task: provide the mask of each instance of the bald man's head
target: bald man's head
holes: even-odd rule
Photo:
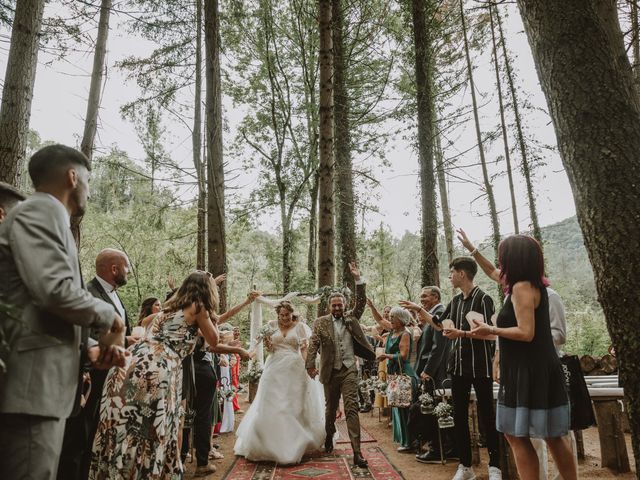
[[[96,274],[115,288],[122,286],[126,284],[130,266],[126,254],[119,250],[108,248],[101,251],[96,258]]]

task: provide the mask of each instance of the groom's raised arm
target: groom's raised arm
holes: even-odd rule
[[[305,365],[307,369],[316,369],[316,357],[321,344],[319,334],[319,319],[316,319],[314,323],[311,337],[309,338],[309,342],[306,359]]]
[[[362,278],[358,266],[354,261],[348,264],[356,285],[355,290],[356,300],[354,308],[350,314],[354,316],[359,320],[364,312],[366,305],[366,285]]]

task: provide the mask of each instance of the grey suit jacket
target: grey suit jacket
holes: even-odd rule
[[[71,413],[77,386],[80,356],[81,327],[94,328],[100,331],[108,331],[116,315],[112,306],[94,297],[82,287],[76,246],[69,227],[67,212],[62,204],[48,194],[36,193],[12,210],[0,227],[0,301],[18,309],[20,328],[13,341],[7,364],[7,371],[0,385],[0,412],[67,418]]]

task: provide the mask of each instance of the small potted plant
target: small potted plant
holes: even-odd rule
[[[434,401],[432,396],[423,389],[423,393],[418,397],[420,404],[420,410],[421,414],[430,415],[434,414]]]
[[[452,428],[454,425],[454,420],[451,415],[453,411],[453,407],[444,400],[435,407],[434,412],[438,419],[438,425],[440,429]]]

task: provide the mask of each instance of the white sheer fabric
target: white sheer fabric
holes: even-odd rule
[[[275,322],[271,322],[276,331],[271,338],[274,351],[268,356],[255,398],[236,432],[235,454],[243,456],[252,461],[271,461],[283,464],[294,464],[300,462],[305,452],[317,449],[322,445],[325,436],[324,419],[324,398],[322,385],[317,380],[309,379],[299,350],[308,344],[310,329],[301,322],[283,336]]]

